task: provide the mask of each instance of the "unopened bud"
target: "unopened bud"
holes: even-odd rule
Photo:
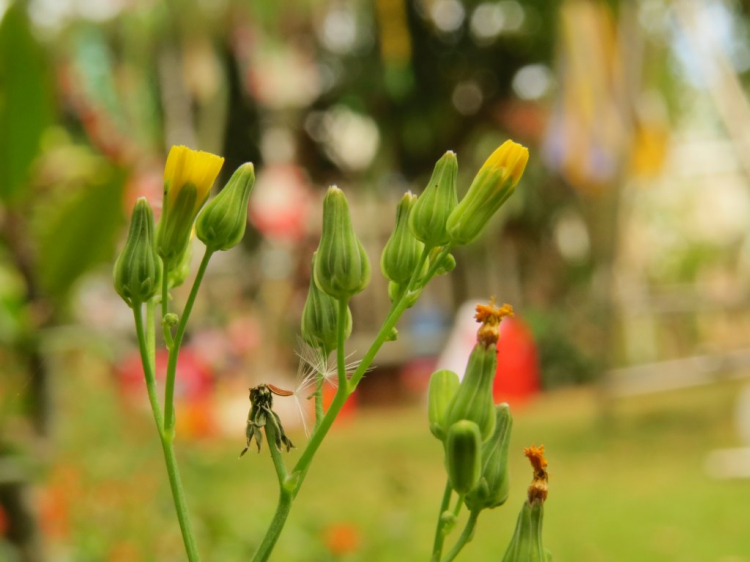
[[[452,271],[456,266],[456,262],[455,257],[449,253],[444,255],[440,258],[440,262],[436,270],[436,275],[443,275],[448,273]],[[441,254],[439,248],[435,248],[432,253],[430,257],[432,261],[439,258],[437,257]]]
[[[508,454],[512,425],[512,418],[508,404],[495,405],[496,420],[494,432],[490,439],[482,445],[482,468],[481,477],[478,484],[465,498],[466,505],[471,511],[497,507],[506,502],[509,493]]]
[[[446,423],[446,416],[449,406],[455,395],[459,387],[460,382],[457,374],[448,370],[438,370],[431,375],[429,383],[428,396],[428,417],[430,430],[434,436],[442,441],[446,436],[448,427]]]
[[[252,163],[246,163],[239,167],[234,173],[227,184],[217,196],[209,202],[196,221],[196,229],[198,238],[203,242],[209,251],[227,250],[238,244],[244,235],[246,229],[249,197],[255,181],[254,167]]]
[[[165,315],[162,319],[161,324],[168,327],[174,327],[178,325],[179,321],[179,316],[175,313],[170,312]]]
[[[478,426],[473,422],[466,420],[462,420],[450,426],[446,439],[446,466],[451,486],[458,494],[466,494],[474,487],[480,478],[481,468],[481,438]]]
[[[323,203],[323,227],[314,268],[315,281],[320,289],[336,299],[348,299],[363,290],[370,281],[370,267],[369,260],[363,246],[353,230],[348,204],[344,193],[334,186],[329,188]]]
[[[159,290],[162,271],[162,263],[154,248],[154,222],[152,209],[145,198],[139,198],[133,210],[128,237],[124,249],[116,261],[113,272],[114,287],[117,292],[130,307],[135,307],[156,295]]]
[[[393,282],[407,285],[419,263],[420,256],[424,245],[414,237],[408,225],[410,213],[418,198],[408,191],[401,200],[397,208],[396,225],[381,255],[381,270],[384,276]]]
[[[457,177],[458,167],[456,154],[449,150],[436,164],[431,178],[425,190],[419,197],[410,214],[409,225],[412,232],[417,239],[431,247],[443,245],[450,241],[446,227],[448,217],[455,208],[458,202],[457,195]]]
[[[302,312],[301,329],[302,338],[313,348],[321,349],[326,357],[337,347],[338,302],[334,298],[320,290],[316,285],[313,278],[311,278],[307,299]],[[345,330],[345,340],[351,335],[352,327],[352,320],[351,311],[347,308],[347,314]],[[316,260],[316,252],[313,256],[313,270]]]
[[[211,187],[223,164],[224,158],[205,152],[191,150],[183,146],[173,146],[168,156],[164,174],[164,193],[163,208],[157,231],[157,251],[163,259],[168,270],[176,267],[189,241],[195,218],[208,197]]]
[[[487,160],[475,177],[467,193],[451,214],[447,221],[447,229],[452,245],[465,245],[477,238],[490,219],[501,206],[512,194],[525,169],[528,159],[528,148],[509,140],[495,150]]]

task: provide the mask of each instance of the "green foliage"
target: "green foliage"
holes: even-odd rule
[[[54,119],[51,83],[46,58],[42,47],[33,36],[30,21],[21,3],[14,3],[7,11],[0,25],[0,132],[0,198],[7,203],[18,199],[28,178],[31,165],[38,153],[42,134]]]
[[[545,389],[591,382],[596,374],[596,363],[593,357],[578,345],[574,338],[576,334],[570,330],[570,319],[563,315],[559,316],[549,312],[528,310],[525,317],[530,326],[537,344],[542,385]]]
[[[100,182],[88,186],[71,199],[62,203],[42,226],[39,235],[39,249],[38,272],[40,284],[44,290],[56,299],[64,297],[81,274],[95,265],[110,260],[115,248],[116,239],[123,221],[122,201],[125,175],[123,171],[109,169]]]

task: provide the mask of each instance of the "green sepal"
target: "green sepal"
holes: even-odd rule
[[[338,301],[318,288],[312,277],[309,286],[308,296],[302,312],[301,325],[301,334],[304,341],[313,348],[321,349],[326,357],[337,348]],[[347,314],[345,330],[345,339],[348,339],[352,331],[352,318],[350,310],[347,306]],[[312,269],[314,269],[317,256],[317,252],[313,254]]]
[[[491,509],[504,504],[508,497],[509,489],[508,452],[513,421],[508,404],[503,403],[495,406],[496,423],[494,431],[490,439],[485,442],[482,447],[482,468],[481,477],[476,487],[466,496],[465,501],[468,508],[473,511],[487,508]]]
[[[542,532],[544,508],[544,504],[539,498],[531,502],[526,500],[519,514],[515,531],[502,562],[545,562],[549,560],[548,553],[542,544]]]
[[[157,228],[156,244],[157,252],[161,256],[168,271],[178,267],[190,240],[191,233],[197,212],[196,207],[200,207],[197,201],[198,193],[195,184],[186,184],[178,193],[173,205],[168,205],[167,189],[165,189],[164,206]]]
[[[449,426],[461,420],[469,420],[475,422],[479,428],[484,442],[491,437],[495,426],[495,416],[493,394],[493,381],[495,376],[497,364],[497,354],[495,344],[487,345],[482,342],[477,342],[470,356],[465,374],[450,406],[446,419]]]
[[[509,197],[515,192],[514,179],[509,177],[503,169],[486,168],[478,173],[465,196],[452,212],[447,220],[447,230],[451,243],[455,246],[466,245],[477,238],[491,218]]]
[[[458,494],[466,494],[476,485],[479,480],[481,472],[481,438],[479,429],[476,423],[466,420],[462,420],[451,425],[448,430],[445,442],[446,466],[451,486]]]
[[[190,269],[193,253],[193,245],[189,242],[186,246],[183,252],[178,258],[174,260],[172,267],[168,270],[167,277],[167,282],[170,289],[181,286],[190,275]]]
[[[333,185],[328,190],[323,205],[323,227],[314,268],[314,279],[320,289],[336,299],[348,299],[360,292],[366,287],[370,279],[370,263],[364,248],[353,229],[347,201],[342,191]]]
[[[402,198],[397,208],[396,225],[382,252],[380,265],[383,275],[392,282],[404,285],[408,284],[414,272],[418,265],[424,244],[415,238],[408,226],[410,212],[418,198],[409,191]]]
[[[429,383],[428,394],[428,417],[430,430],[435,437],[444,442],[446,436],[448,427],[446,423],[446,416],[450,405],[459,387],[460,382],[457,374],[449,370],[438,370],[431,375]]]
[[[208,203],[196,221],[196,233],[198,238],[212,251],[228,250],[240,242],[246,230],[249,197],[255,182],[254,168],[252,163],[246,163],[239,167],[234,173],[222,191]]]
[[[458,165],[455,153],[448,151],[436,164],[429,183],[410,212],[409,221],[409,226],[413,234],[417,239],[430,247],[440,246],[448,243],[449,239],[446,227],[448,218],[458,204],[457,191],[457,181]]]
[[[162,263],[154,248],[154,222],[152,209],[145,198],[138,198],[132,214],[128,237],[125,246],[116,261],[113,270],[113,280],[115,289],[129,307],[133,307],[147,301],[159,292],[162,269]]]

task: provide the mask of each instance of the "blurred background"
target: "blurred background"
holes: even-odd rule
[[[545,525],[545,543],[559,561],[750,561],[750,386],[750,3],[738,0],[293,0],[274,2],[230,0],[0,0],[0,561],[180,561],[184,555],[140,368],[130,311],[111,288],[111,268],[136,197],[145,195],[159,212],[165,156],[173,143],[226,156],[217,190],[241,162],[254,161],[258,175],[250,206],[250,227],[241,247],[214,256],[194,312],[178,370],[178,452],[199,545],[207,560],[247,560],[261,539],[275,506],[275,476],[266,452],[236,459],[243,445],[248,386],[267,382],[296,390],[300,377],[298,326],[320,227],[322,197],[327,185],[338,184],[350,199],[354,222],[374,264],[371,287],[353,300],[354,332],[348,347],[353,360],[366,350],[388,309],[387,285],[376,268],[403,191],[421,192],[436,160],[448,149],[458,153],[460,196],[490,152],[509,137],[530,147],[531,159],[519,188],[478,242],[456,251],[457,270],[436,280],[399,324],[399,341],[386,345],[318,455],[277,549],[276,561],[395,561],[428,559],[444,477],[441,446],[428,432],[424,400],[428,377],[438,363],[461,366],[472,340],[471,305],[493,296],[516,307],[517,318],[503,324],[495,398],[511,402],[516,420],[511,450],[512,492],[506,505],[482,516],[464,560],[500,560],[531,477],[521,447],[545,443],[552,473]],[[293,442],[304,444],[305,398],[275,400]],[[191,283],[173,293],[179,311]]]

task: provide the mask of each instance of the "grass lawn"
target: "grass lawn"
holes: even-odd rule
[[[458,560],[500,561],[511,534],[532,474],[521,447],[544,443],[551,477],[545,516],[545,542],[557,562],[750,561],[750,481],[713,481],[702,470],[706,454],[714,448],[739,445],[732,423],[738,383],[722,383],[711,387],[617,402],[604,420],[594,392],[588,389],[550,393],[516,410],[511,453],[511,495],[506,505],[481,515],[475,537]],[[445,480],[440,444],[430,435],[421,406],[388,410],[361,411],[355,420],[336,426],[315,460],[272,561],[428,561],[437,512]],[[185,560],[160,451],[149,414],[123,406],[110,386],[72,382],[60,392],[57,448],[40,497],[51,560],[100,561]],[[238,460],[245,420],[239,419],[238,438],[177,442],[183,477],[201,549],[207,561],[248,560],[275,508],[275,477],[267,450]],[[463,524],[463,517],[447,542],[449,548]],[[304,443],[304,435],[291,433],[293,442]],[[289,454],[292,463],[300,451]]]

